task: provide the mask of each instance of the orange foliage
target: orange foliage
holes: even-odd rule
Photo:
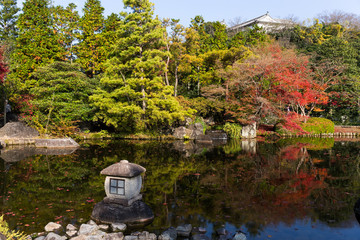
[[[305,152],[304,154],[303,147],[306,145],[301,143],[297,145],[292,145],[288,146],[283,149],[282,149],[281,153],[281,157],[282,159],[291,160],[297,160],[304,156]]]
[[[235,63],[232,68],[221,75],[229,82],[229,97],[230,109],[229,113],[236,118],[241,119],[249,119],[249,116],[262,117],[268,114],[280,116],[284,114],[284,107],[288,106],[299,113],[303,116],[308,116],[315,108],[316,104],[325,104],[329,100],[325,90],[328,87],[326,83],[317,82],[313,77],[314,75],[308,65],[309,61],[307,56],[298,55],[293,49],[282,49],[277,43],[272,43],[268,45],[254,50],[255,55],[240,63]]]
[[[299,172],[294,178],[292,183],[290,186],[292,189],[285,191],[278,196],[275,204],[280,205],[286,205],[292,203],[299,203],[303,201],[308,198],[312,191],[316,189],[323,188],[324,184],[325,177],[327,176],[327,169],[316,169],[308,173],[301,170]]]

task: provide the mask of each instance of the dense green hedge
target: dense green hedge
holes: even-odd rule
[[[312,117],[313,118],[309,118],[306,123],[302,123],[301,126],[303,129],[305,131],[311,134],[330,133],[334,133],[335,129],[335,124],[330,120],[324,118]]]

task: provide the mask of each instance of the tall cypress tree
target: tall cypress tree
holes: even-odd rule
[[[66,60],[72,63],[75,58],[75,52],[74,45],[77,35],[79,28],[79,21],[80,17],[78,13],[75,9],[76,9],[76,4],[70,3],[66,8],[59,6],[53,7],[54,25],[54,30],[59,37],[59,41],[62,46],[65,50]]]
[[[178,102],[172,95],[173,91],[173,87],[165,85],[162,77],[162,73],[165,69],[164,56],[165,58],[163,35],[165,30],[158,18],[153,18],[153,4],[146,0],[124,0],[124,6],[131,11],[122,13],[123,18],[120,26],[117,32],[117,40],[113,47],[112,54],[106,64],[105,77],[100,80],[104,87],[91,97],[95,106],[99,108],[99,112],[97,118],[102,120],[108,125],[114,126],[117,130],[138,131],[143,131],[149,129],[158,129],[165,126],[169,126],[175,121],[183,118],[186,113],[182,109]]]
[[[105,22],[103,14],[104,10],[99,0],[87,0],[83,10],[84,14],[80,20],[80,26],[79,43],[77,46],[77,54],[78,60],[83,70],[88,77],[94,77],[94,75],[101,73],[103,70],[103,64],[106,57],[106,53],[103,48],[105,41],[104,36],[102,33],[104,29],[104,24]]]
[[[32,73],[39,67],[44,66],[56,60],[64,60],[65,53],[64,48],[60,45],[58,36],[54,30],[53,25],[53,20],[48,0],[26,0],[23,5],[23,12],[20,16],[17,24],[19,31],[19,35],[16,40],[16,48],[13,54],[12,61],[12,71],[9,77],[13,87],[16,92],[22,94],[27,94],[29,91],[36,83],[31,77]]]
[[[102,35],[103,33],[103,51],[106,55],[106,57],[109,55],[116,40],[116,33],[120,25],[120,16],[114,13],[113,13],[107,17],[105,21],[104,29]]]
[[[17,14],[20,9],[17,7],[17,3],[16,0],[0,0],[0,40],[4,41],[5,40],[13,39],[17,36],[16,23],[18,17]]]

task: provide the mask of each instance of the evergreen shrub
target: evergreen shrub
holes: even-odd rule
[[[331,133],[334,133],[335,129],[335,123],[330,120],[324,118],[312,117],[313,118],[309,118],[306,123],[301,123],[301,127],[302,127],[304,131],[308,132],[311,134]]]
[[[241,134],[242,126],[238,124],[234,123],[226,123],[224,126],[223,130],[227,133],[228,137],[232,139],[241,138]]]

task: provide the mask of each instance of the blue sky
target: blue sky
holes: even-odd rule
[[[151,0],[155,5],[155,14],[162,18],[173,18],[180,19],[183,26],[188,26],[191,19],[198,15],[204,16],[205,21],[210,21],[223,20],[227,23],[231,20],[239,18],[245,21],[264,14],[268,11],[273,18],[285,18],[289,16],[295,16],[302,21],[316,17],[316,15],[325,11],[331,12],[335,10],[340,10],[351,13],[360,14],[360,0],[274,0],[186,0]],[[122,0],[101,0],[102,5],[105,9],[105,14],[116,13],[123,11],[123,7]],[[86,0],[51,0],[56,5],[66,5],[71,2],[75,3],[78,7],[80,12]],[[19,7],[24,0],[18,0]]]

